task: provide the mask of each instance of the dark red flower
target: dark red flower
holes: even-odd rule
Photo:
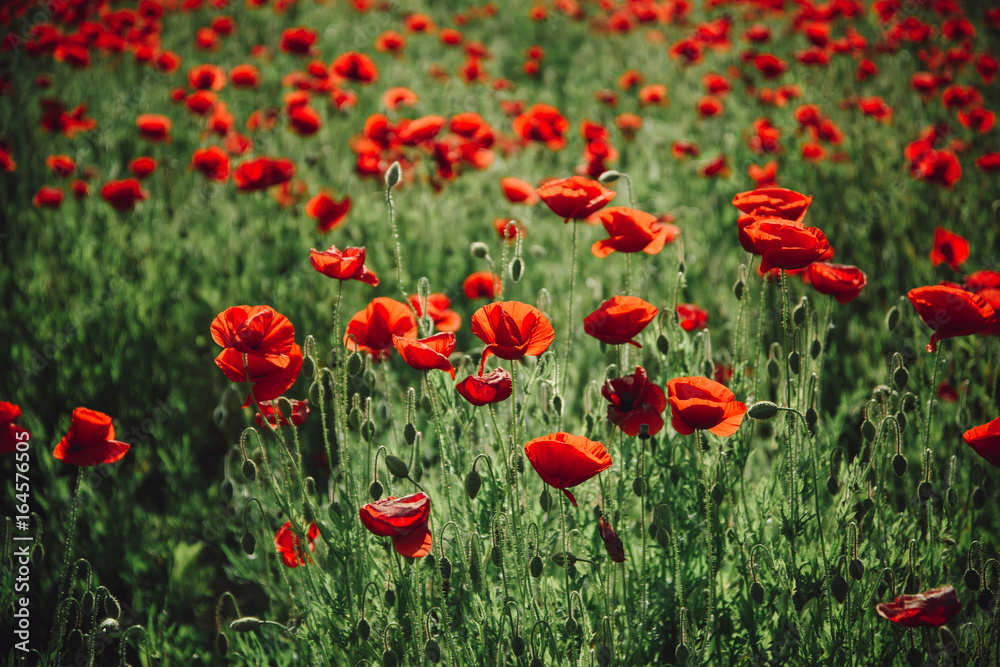
[[[132,160],[129,164],[129,169],[138,179],[143,179],[154,173],[157,167],[157,163],[154,159],[147,156],[143,156]]]
[[[954,271],[969,258],[969,245],[967,240],[961,236],[941,227],[936,227],[934,237],[934,245],[930,255],[933,267],[946,262]]]
[[[799,223],[786,221],[779,218],[764,218],[752,222],[742,230],[752,248],[751,252],[761,255],[760,271],[765,272],[773,268],[788,270],[805,268],[815,261],[823,259],[830,251],[829,242],[821,230],[811,227],[803,227]]]
[[[561,150],[567,143],[564,136],[570,125],[569,121],[553,106],[542,104],[536,104],[515,118],[512,125],[515,133],[525,142],[536,141],[544,144],[551,150]]]
[[[500,293],[501,285],[501,281],[500,276],[492,274],[488,271],[472,272],[463,282],[463,292],[467,298],[471,299],[484,298],[494,298]]]
[[[568,178],[548,181],[538,188],[537,192],[540,197],[553,212],[567,222],[571,219],[580,220],[585,219],[605,206],[618,194],[603,187],[599,182],[579,176],[573,176]]]
[[[411,307],[387,297],[377,297],[363,310],[355,314],[348,323],[345,333],[344,344],[348,349],[366,352],[376,359],[387,357],[394,345],[393,336],[415,339],[417,332],[417,323]]]
[[[635,436],[639,434],[641,425],[646,424],[649,428],[649,435],[656,435],[662,428],[664,423],[662,415],[667,406],[666,396],[660,387],[648,381],[645,369],[637,365],[634,375],[606,380],[601,390],[604,398],[609,401],[607,412],[608,421],[616,425],[628,436]]]
[[[312,52],[312,48],[317,38],[317,33],[304,27],[298,27],[285,29],[282,33],[280,38],[279,47],[283,52],[298,55],[310,55]]]
[[[416,340],[393,335],[392,339],[394,347],[408,365],[417,370],[426,371],[436,369],[446,371],[455,379],[455,369],[447,358],[455,350],[456,342],[455,333],[445,332],[436,334],[424,339]]]
[[[515,301],[492,303],[482,307],[472,315],[472,333],[486,344],[481,358],[480,371],[481,375],[486,359],[492,354],[507,360],[517,360],[526,355],[537,356],[545,352],[554,340],[555,333],[549,321],[541,311],[530,305]]]
[[[342,225],[351,207],[351,198],[345,195],[339,203],[325,192],[319,192],[306,203],[305,212],[310,217],[316,219],[318,231],[325,233],[337,228]]]
[[[287,113],[289,120],[289,128],[295,133],[301,136],[310,136],[316,133],[322,125],[322,121],[317,111],[308,105],[298,105],[288,110]]]
[[[112,424],[112,419],[108,415],[79,406],[73,411],[71,424],[68,434],[58,443],[53,452],[54,457],[69,464],[87,467],[105,463],[112,463],[121,459],[130,448],[130,444],[115,440],[115,430]]]
[[[101,189],[101,196],[112,205],[115,209],[123,211],[130,211],[134,209],[136,202],[149,198],[149,193],[142,189],[138,181],[134,178],[107,182]]]
[[[856,298],[867,283],[867,275],[855,266],[835,264],[817,261],[810,265],[802,275],[804,281],[809,284],[821,294],[832,295],[840,303],[847,303]]]
[[[324,251],[310,250],[310,260],[314,268],[319,272],[329,277],[340,280],[356,280],[374,286],[379,285],[379,280],[375,273],[365,266],[365,247],[348,247],[342,252],[334,245]]]
[[[198,90],[207,90],[218,91],[225,87],[226,81],[226,76],[223,70],[219,66],[211,64],[204,64],[190,68],[188,72],[188,82],[191,88]]]
[[[698,331],[703,329],[707,326],[708,312],[693,304],[684,304],[682,303],[677,305],[676,310],[681,328],[687,331]]]
[[[616,345],[628,343],[641,348],[641,344],[633,340],[657,315],[658,309],[651,304],[637,297],[627,296],[614,296],[584,318],[584,332],[607,344]]]
[[[741,402],[735,400],[735,395],[722,384],[703,377],[681,377],[667,381],[667,392],[672,414],[672,426],[681,435],[690,435],[696,430],[708,430],[716,435],[725,437],[732,435],[738,430],[746,412],[746,406]]]
[[[480,406],[504,401],[513,394],[513,382],[510,373],[502,368],[498,367],[488,375],[471,375],[455,385],[456,389],[461,396],[472,405]]]
[[[398,499],[390,497],[362,506],[359,511],[360,519],[365,528],[376,536],[392,538],[395,550],[401,555],[416,558],[425,556],[430,551],[433,541],[431,533],[427,526],[430,513],[430,499],[424,492],[418,492]]]
[[[378,68],[370,57],[357,52],[349,51],[335,58],[331,67],[331,72],[343,79],[347,79],[365,84],[374,82],[378,77]]]
[[[229,176],[229,157],[227,153],[217,146],[211,146],[204,149],[196,149],[192,155],[191,166],[199,171],[209,179],[222,182],[227,180]]]
[[[37,208],[50,208],[57,209],[61,207],[64,197],[64,193],[62,187],[42,185],[38,190],[32,200],[33,205]]]
[[[899,625],[909,628],[930,626],[935,627],[942,626],[961,611],[961,604],[954,588],[950,585],[911,595],[899,595],[894,602],[877,604],[876,610],[879,615]]]
[[[628,253],[641,251],[651,255],[658,254],[666,243],[672,242],[680,232],[679,228],[671,224],[662,223],[653,215],[627,207],[611,207],[600,211],[597,216],[610,237],[594,243],[591,249],[594,256],[605,257],[615,251]]]
[[[274,542],[277,552],[280,556],[283,563],[286,567],[295,567],[312,562],[311,556],[306,552],[304,545],[300,544],[299,538],[292,529],[291,522],[286,522],[276,533]],[[318,526],[314,522],[309,525],[305,538],[310,552],[315,552],[315,541],[319,534]]]
[[[21,416],[21,407],[8,402],[0,401],[0,454],[7,454],[16,452],[18,442],[28,442],[30,438],[30,433],[24,428],[13,423]]]
[[[983,296],[971,293],[961,288],[942,285],[914,288],[908,292],[907,297],[916,309],[922,321],[935,331],[925,350],[935,352],[937,341],[949,338],[974,334],[996,323],[996,313]]]
[[[234,86],[252,88],[258,86],[260,79],[260,72],[254,65],[248,64],[243,64],[234,66],[230,71],[229,76]]]
[[[557,432],[530,440],[525,446],[525,455],[543,481],[547,484],[563,491],[574,507],[578,506],[575,497],[568,489],[576,486],[588,480],[612,465],[612,460],[602,443],[564,432]]]
[[[66,178],[70,176],[76,168],[76,164],[74,159],[67,155],[51,155],[46,158],[46,164],[56,177],[61,178]]]
[[[295,173],[295,164],[289,159],[285,158],[277,159],[262,156],[243,163],[233,172],[233,179],[238,189],[245,192],[259,190],[289,181]]]
[[[302,400],[288,399],[291,405],[291,413],[287,416],[280,412],[280,408],[279,399],[274,399],[260,405],[260,412],[255,413],[254,418],[258,426],[264,428],[264,421],[261,416],[261,411],[271,426],[287,426],[291,425],[295,426],[299,426],[304,422],[310,411],[308,405],[308,400]],[[276,420],[275,416],[276,412],[278,416]]]
[[[155,142],[169,142],[172,122],[168,117],[157,114],[142,114],[137,117],[136,122],[139,132],[139,136],[144,139]]]
[[[598,523],[599,534],[604,544],[607,553],[612,562],[621,563],[625,562],[625,554],[622,542],[615,532],[611,524],[602,517],[600,517]]]
[[[500,178],[500,184],[505,197],[512,203],[522,203],[526,205],[533,205],[539,201],[539,196],[534,187],[529,183],[521,179],[510,177]]]
[[[449,297],[442,293],[432,293],[427,296],[427,313],[434,325],[436,330],[440,332],[453,332],[461,329],[462,318],[458,313],[450,309],[451,302]],[[423,317],[423,309],[418,295],[409,295],[408,300],[413,307],[418,318]]]

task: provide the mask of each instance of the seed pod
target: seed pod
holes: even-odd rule
[[[383,491],[383,487],[378,480],[374,480],[369,487],[369,494],[373,502],[378,500],[381,498]]]
[[[539,505],[543,511],[548,511],[552,506],[553,501],[547,487],[542,492],[539,497]]]
[[[656,346],[658,350],[662,355],[666,355],[669,353],[670,349],[669,339],[662,333],[657,336],[656,342]]]
[[[634,494],[639,497],[643,496],[645,489],[645,481],[642,477],[637,477],[633,480],[632,487]]]
[[[724,485],[717,483],[712,486],[711,491],[711,496],[716,505],[721,505],[725,499],[726,495],[726,490]]]
[[[553,562],[560,567],[564,567],[568,564],[575,564],[577,560],[574,554],[570,552],[557,552],[552,555]]]
[[[437,641],[433,638],[429,638],[425,644],[424,649],[425,657],[432,663],[437,664],[441,658],[441,649]]]
[[[750,595],[755,604],[759,605],[763,603],[765,592],[764,587],[759,582],[755,581],[751,584],[750,591]]]
[[[412,446],[416,440],[417,431],[413,423],[407,422],[404,426],[403,433],[405,441],[407,445]]]
[[[471,254],[476,258],[480,259],[485,258],[489,255],[489,248],[485,243],[481,242],[473,242],[470,247]]]
[[[893,381],[896,389],[900,391],[904,390],[908,383],[909,377],[909,372],[904,366],[900,365],[893,374]]]
[[[864,563],[858,558],[854,558],[849,561],[848,567],[848,571],[850,575],[854,580],[859,581],[862,579],[865,571]]]
[[[827,479],[826,485],[828,492],[832,495],[836,495],[839,491],[840,488],[839,481],[836,477],[831,475]]]
[[[979,572],[972,568],[968,568],[965,572],[963,577],[965,585],[972,591],[978,591],[981,584],[981,578]]]
[[[514,257],[509,266],[509,272],[512,282],[518,282],[523,272],[523,260],[519,257]]]
[[[255,537],[249,532],[245,532],[241,538],[241,546],[245,554],[249,556],[253,555],[254,551],[255,551],[256,541]]]
[[[384,592],[384,605],[387,609],[392,608],[395,604],[396,600],[396,596],[392,588],[387,588]]]
[[[758,401],[750,406],[746,414],[751,418],[757,420],[769,420],[777,414],[779,407],[774,403],[770,401]]]
[[[218,632],[215,639],[215,649],[218,654],[223,657],[227,655],[230,645],[229,640],[226,634],[222,632]]]
[[[245,479],[250,482],[256,481],[257,467],[251,459],[245,459],[242,465],[242,473]]]
[[[230,629],[240,633],[255,631],[263,624],[263,621],[255,617],[243,617],[230,622]]]
[[[370,442],[374,436],[375,432],[375,425],[372,420],[368,419],[363,422],[361,429],[361,433],[362,437],[366,442]]]
[[[398,662],[395,653],[390,649],[386,649],[382,656],[382,667],[397,667]]]
[[[544,567],[542,559],[536,554],[531,560],[529,564],[529,568],[531,576],[536,579],[540,577],[543,571],[543,567]]]
[[[363,360],[360,354],[356,351],[349,355],[347,363],[347,372],[350,377],[355,377],[361,373],[363,366]]]
[[[369,638],[371,629],[369,622],[365,618],[361,618],[358,623],[356,627],[358,634],[362,640],[366,640]]]
[[[876,429],[875,425],[871,421],[866,419],[862,424],[861,428],[861,432],[863,436],[867,442],[871,442],[875,439],[876,435]]]
[[[394,187],[399,181],[401,177],[401,166],[399,162],[395,161],[390,165],[385,174],[385,182],[388,188]]]
[[[791,373],[798,376],[800,369],[800,356],[798,351],[794,350],[788,355],[788,362]]]
[[[885,326],[890,332],[895,331],[899,323],[900,315],[898,308],[894,306],[887,311],[885,318]]]
[[[656,533],[655,538],[658,544],[665,550],[667,550],[669,546],[669,535],[665,529],[661,527],[658,527]]]
[[[500,547],[495,544],[491,547],[490,554],[490,559],[493,564],[497,567],[502,567],[502,553]]]
[[[983,487],[976,487],[973,492],[972,498],[974,506],[978,510],[982,510],[986,503],[986,495],[982,488]]]
[[[407,464],[401,459],[393,455],[386,455],[384,460],[387,470],[394,476],[401,479],[406,479],[409,475],[409,470]]]
[[[813,339],[810,345],[810,355],[812,359],[817,359],[820,355],[822,351],[823,346],[821,341],[817,338]]]
[[[464,484],[465,491],[470,499],[475,499],[481,487],[482,482],[481,477],[474,466],[465,477]]]
[[[843,604],[846,598],[849,588],[847,580],[841,574],[836,574],[831,579],[830,585],[831,587],[831,592],[833,596],[839,604]]]

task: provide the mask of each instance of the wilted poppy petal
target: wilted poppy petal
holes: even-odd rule
[[[954,588],[949,585],[911,595],[900,595],[893,602],[877,604],[876,610],[879,615],[899,625],[910,628],[927,626],[936,627],[942,626],[961,611],[961,603]]]

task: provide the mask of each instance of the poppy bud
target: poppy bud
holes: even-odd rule
[[[907,468],[907,459],[901,454],[897,453],[892,460],[892,466],[893,470],[898,477],[902,477],[905,473]]]
[[[828,492],[832,495],[836,495],[839,491],[839,481],[836,477],[832,475],[828,477],[826,484]]]
[[[894,306],[887,311],[885,318],[885,326],[890,332],[895,331],[899,323],[900,315],[898,308]]]
[[[603,184],[610,184],[615,182],[623,175],[619,172],[614,170],[609,170],[604,172],[598,177],[598,181]]]
[[[765,421],[770,419],[776,415],[779,409],[777,405],[770,401],[758,401],[749,407],[746,414],[752,419]]]
[[[120,605],[114,597],[108,596],[105,600],[104,604],[106,617],[107,616],[114,619],[118,619],[121,612]]]
[[[556,552],[552,557],[553,562],[560,567],[566,567],[564,566],[575,564],[577,559],[576,559],[575,555],[570,552]]]
[[[377,481],[379,480],[374,480],[369,487],[369,494],[373,502],[378,500],[381,498],[383,491],[383,486]]]
[[[799,302],[792,311],[792,321],[795,326],[801,326],[804,324],[808,307],[808,300],[806,297],[802,297]]]
[[[863,577],[865,571],[865,567],[863,563],[860,559],[855,557],[848,563],[848,571],[851,577],[857,581],[860,581]]]
[[[843,604],[847,595],[849,587],[847,580],[839,573],[834,576],[831,579],[830,585],[832,594],[838,603]]]
[[[798,375],[800,368],[800,356],[798,351],[794,350],[788,355],[788,360],[789,368],[792,374]]]
[[[679,644],[675,650],[675,658],[680,665],[685,665],[689,654],[687,647],[683,644]]]
[[[387,608],[391,608],[395,605],[396,597],[394,592],[392,588],[387,588],[384,592],[384,606]]]
[[[255,481],[256,477],[257,470],[256,466],[252,460],[245,459],[242,465],[242,473],[245,478],[250,482]]]
[[[441,655],[441,650],[437,641],[430,637],[425,644],[424,649],[425,657],[431,662],[436,664],[440,661]]]
[[[420,400],[420,404],[421,410],[428,413],[432,411],[433,406],[431,400],[427,394],[423,394]]]
[[[369,419],[364,421],[361,428],[361,433],[362,437],[366,442],[370,442],[374,436],[375,432],[375,425],[373,421]]]
[[[341,518],[342,513],[340,504],[334,500],[328,508],[328,515],[330,519],[336,523],[339,523]]]
[[[755,580],[750,587],[750,595],[755,604],[759,605],[763,603],[765,593],[764,586]]]
[[[573,618],[571,617],[567,619],[564,625],[564,632],[567,637],[572,638],[577,632],[579,628],[579,623]]]
[[[907,662],[910,667],[920,667],[923,663],[923,652],[915,647],[908,650],[906,657]]]
[[[861,428],[861,432],[863,436],[867,442],[872,442],[876,435],[876,429],[875,425],[871,421],[866,419],[862,424]]]
[[[526,649],[526,644],[523,639],[520,635],[515,635],[511,640],[511,647],[512,651],[517,658],[523,655]]]
[[[909,372],[905,367],[901,365],[895,371],[893,375],[893,381],[896,389],[902,391],[907,385],[909,378]]]
[[[656,345],[659,352],[664,355],[668,355],[670,347],[669,340],[665,335],[661,333],[658,336],[656,340]]]
[[[405,443],[411,447],[414,443],[416,438],[417,432],[415,426],[411,422],[407,422],[404,426],[403,433]]]
[[[398,161],[394,161],[390,166],[386,172],[385,177],[385,182],[388,188],[392,188],[399,182],[401,175],[401,166]]]
[[[529,664],[529,667],[544,667],[544,662],[539,658],[535,655]]]
[[[645,487],[645,483],[644,479],[640,477],[636,477],[633,481],[632,488],[636,496],[640,497],[644,495]]]
[[[613,655],[611,649],[605,644],[601,644],[596,651],[596,656],[599,667],[608,667],[611,663]]]
[[[371,629],[369,622],[363,618],[359,620],[359,621],[356,627],[358,634],[362,640],[366,640],[369,638]]]
[[[715,368],[713,362],[706,360],[703,362],[702,375],[708,378],[713,378]]]
[[[658,544],[665,550],[667,550],[669,546],[669,534],[662,527],[658,527],[655,538]]]
[[[363,361],[361,355],[355,351],[348,357],[347,366],[347,371],[349,376],[354,377],[358,375],[361,371],[363,366]]]
[[[823,347],[821,341],[817,338],[812,340],[810,347],[810,355],[812,359],[817,359],[821,353]]]
[[[768,375],[773,379],[777,379],[780,375],[780,367],[777,361],[773,356],[767,361],[767,367]]]
[[[900,410],[905,412],[909,412],[913,410],[916,406],[916,396],[910,393],[906,393],[903,397],[900,402]]]
[[[724,485],[718,483],[712,486],[710,493],[712,498],[716,505],[721,505],[725,498],[726,494],[726,490]]]
[[[120,624],[115,618],[106,618],[101,623],[99,627],[99,635],[106,638],[115,637],[120,631]]]
[[[255,617],[243,617],[230,622],[230,629],[240,633],[255,631],[265,622]]]
[[[986,495],[981,486],[976,488],[973,492],[972,498],[974,506],[979,510],[983,509],[985,505],[986,501]]]
[[[924,481],[918,485],[918,495],[921,500],[926,501],[930,499],[932,492],[932,486],[930,482]]]
[[[547,488],[544,488],[542,492],[539,497],[539,505],[543,511],[549,511],[552,505],[552,499]]]
[[[804,414],[807,427],[810,433],[814,433],[816,425],[818,421],[818,413],[812,406],[806,410],[805,415]]]
[[[981,584],[981,578],[979,574],[975,569],[970,568],[965,571],[963,578],[965,584],[971,591],[977,591]]]
[[[395,653],[390,649],[386,649],[383,654],[382,659],[382,667],[397,667],[398,662]],[[394,163],[394,165],[398,165],[398,163]]]
[[[472,243],[470,247],[471,254],[476,258],[482,259],[487,257],[489,254],[489,248],[485,243],[476,241]]]
[[[563,398],[559,395],[555,395],[552,399],[552,407],[558,416],[562,413],[563,403]]]
[[[532,577],[537,579],[541,576],[543,569],[543,562],[541,558],[536,554],[531,560],[529,564],[529,570]]]
[[[490,559],[493,564],[498,568],[502,566],[502,554],[501,550],[498,545],[494,544],[491,548],[490,553]]]
[[[215,641],[215,650],[223,657],[227,655],[230,645],[229,640],[226,634],[222,632],[218,632]]]
[[[252,556],[255,550],[256,540],[252,533],[246,531],[241,538],[241,546],[245,554],[249,556]]]
[[[745,282],[741,275],[733,285],[733,291],[734,295],[737,300],[741,300],[744,293],[745,287]]]
[[[352,430],[356,430],[360,427],[362,418],[362,414],[359,408],[356,406],[349,411],[348,418],[348,423]]]
[[[523,271],[523,260],[519,257],[514,257],[509,266],[509,273],[513,282],[519,281]]]
[[[384,460],[387,470],[394,476],[401,479],[406,479],[409,475],[409,470],[407,464],[401,459],[393,455],[386,455]]]
[[[981,609],[990,613],[993,613],[994,595],[990,589],[984,586],[979,592],[977,596],[977,602]]]
[[[220,492],[223,499],[228,502],[232,499],[234,492],[234,487],[233,483],[228,479],[224,479],[220,486]]]

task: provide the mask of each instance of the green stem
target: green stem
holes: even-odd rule
[[[569,358],[573,336],[574,324],[574,309],[577,263],[578,223],[574,222],[572,226],[571,263],[570,288],[568,306],[566,337],[564,348],[562,375],[560,379],[560,393],[564,395],[569,364]]]
[[[59,582],[59,596],[57,602],[57,608],[56,621],[53,634],[50,640],[49,656],[58,659],[63,646],[63,642],[66,625],[67,604],[70,591],[70,563],[72,559],[76,529],[78,520],[79,508],[82,503],[80,496],[80,490],[82,485],[84,470],[81,465],[78,470],[72,504],[69,526],[65,543],[66,550],[60,571]]]
[[[394,206],[391,194],[392,186],[387,184],[385,198],[389,216],[389,221],[394,244],[394,250],[397,282],[399,290],[402,296],[403,303],[407,304],[416,316],[416,310],[413,305],[409,300],[406,290],[403,288],[402,277],[401,244],[395,219]]]
[[[937,345],[932,362],[932,376],[930,390],[930,396],[928,404],[924,444],[924,450],[929,449],[929,442],[931,427],[935,405],[935,400],[937,388],[936,381],[939,363],[940,349],[940,345]]]

